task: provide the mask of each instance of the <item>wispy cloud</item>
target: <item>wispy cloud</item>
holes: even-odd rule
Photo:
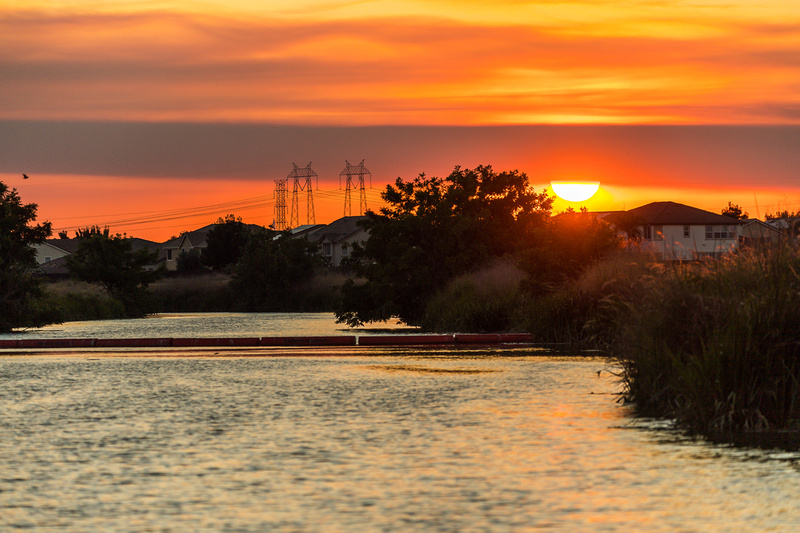
[[[247,19],[235,3],[226,14],[173,10],[158,1],[154,10],[88,11],[0,10],[0,70],[5,81],[0,86],[0,118],[25,119],[240,121],[312,124],[702,123],[799,123],[800,17],[745,21],[741,16],[706,19],[688,17],[692,13],[733,9],[716,3],[677,10],[675,2],[642,2],[626,13],[617,2],[581,2],[578,16],[551,2],[507,2],[494,12],[481,2],[468,2],[456,13],[454,3],[391,3],[307,2],[308,16],[299,11],[263,12]],[[541,18],[510,20],[512,14],[550,14]],[[674,16],[655,20],[655,14]]]

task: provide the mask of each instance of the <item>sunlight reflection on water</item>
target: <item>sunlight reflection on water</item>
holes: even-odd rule
[[[130,319],[72,322],[10,333],[0,334],[0,339],[37,338],[161,338],[295,336],[358,335],[368,335],[376,332],[374,328],[350,328],[343,324],[337,324],[333,313],[174,313],[155,315],[141,319]],[[379,324],[377,332],[391,331],[402,332],[415,331],[407,326],[392,321]]]
[[[615,402],[616,384],[603,359],[506,356],[453,351],[446,358],[408,349],[403,352],[362,351],[351,356],[274,358],[0,357],[0,529],[39,528],[78,531],[118,530],[341,531],[515,531],[534,529],[573,531],[792,531],[800,522],[800,481],[795,454],[747,451],[690,441],[656,423],[634,422],[627,408]]]

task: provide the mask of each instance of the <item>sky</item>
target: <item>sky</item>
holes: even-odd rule
[[[334,0],[252,1],[170,1],[0,0],[0,180],[18,189],[23,201],[38,203],[40,220],[50,220],[57,231],[97,224],[157,242],[233,213],[254,224],[270,224],[275,216],[274,182],[310,162],[320,181],[314,191],[314,222],[329,222],[345,214],[340,171],[363,160],[370,172],[365,191],[368,207],[379,207],[381,189],[399,177],[448,174],[454,168],[490,164],[497,170],[523,170],[536,190],[544,190],[552,180],[600,180],[600,193],[582,204],[593,210],[627,209],[652,201],[673,200],[718,212],[732,200],[755,217],[784,209],[800,211],[800,0],[738,0],[338,1]],[[308,222],[305,190],[298,201],[300,223]],[[353,215],[359,209],[358,190],[352,192]],[[558,200],[556,210],[580,206]]]

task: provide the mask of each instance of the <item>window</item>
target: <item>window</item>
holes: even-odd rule
[[[663,229],[663,225],[648,226],[643,227],[643,238],[646,240],[664,240]]]
[[[341,252],[342,256],[348,256],[349,254],[349,248],[347,244],[346,243],[341,245]]]
[[[46,263],[51,261],[52,260],[50,256],[45,256],[44,258],[44,262]]]
[[[736,233],[735,226],[710,226],[709,224],[706,228],[706,240],[731,239],[736,238]]]
[[[685,238],[689,238],[690,236],[690,226],[688,225],[684,225],[683,228],[683,237]]]
[[[167,260],[169,261],[173,260],[173,251],[172,249],[168,249],[167,252]]]
[[[331,243],[323,243],[323,255],[329,257],[333,254],[332,253]]]

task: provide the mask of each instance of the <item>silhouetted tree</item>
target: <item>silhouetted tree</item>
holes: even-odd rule
[[[37,203],[23,204],[16,190],[0,182],[0,332],[6,332],[19,327],[36,327],[44,325],[52,321],[48,313],[35,307],[35,298],[42,294],[41,278],[36,273],[37,266],[35,244],[41,243],[52,234],[50,222],[32,225],[36,219]]]
[[[286,300],[294,287],[311,278],[317,269],[325,264],[324,258],[319,254],[317,246],[302,238],[294,238],[288,233],[280,233],[266,230],[262,232],[252,233],[240,259],[235,268],[231,286],[236,303],[247,311],[268,311],[285,309],[287,304]]]
[[[237,217],[229,213],[225,218],[220,218],[216,221],[216,225],[208,234],[206,238],[207,246],[203,254],[203,262],[208,266],[214,269],[222,269],[236,264],[239,260],[243,246],[248,242],[249,232],[247,227],[242,221],[241,217]]]
[[[530,188],[527,176],[517,171],[496,173],[490,166],[480,166],[474,169],[457,168],[444,179],[422,175],[409,182],[399,178],[381,194],[387,205],[378,214],[370,213],[363,223],[371,235],[363,247],[354,246],[352,264],[358,275],[366,281],[360,284],[350,279],[342,288],[343,304],[336,312],[337,321],[355,325],[397,317],[409,324],[419,323],[428,299],[451,278],[482,266],[492,259],[516,253],[534,243],[549,217],[552,200],[546,193],[537,194]]]
[[[748,213],[743,211],[741,207],[736,204],[733,204],[729,201],[727,206],[721,212],[722,215],[735,219],[748,219]]]
[[[153,271],[144,270],[146,266],[156,263],[157,253],[142,249],[134,251],[130,241],[121,234],[111,235],[108,227],[101,230],[97,225],[76,231],[76,236],[79,240],[78,249],[67,258],[67,265],[71,276],[81,281],[100,284],[110,296],[119,300],[124,305],[127,315],[133,317],[145,315],[146,292],[147,286],[162,275],[163,268]]]
[[[204,270],[204,266],[201,254],[197,249],[193,249],[189,250],[182,250],[178,255],[176,259],[176,270],[180,273],[190,273],[199,272]]]

